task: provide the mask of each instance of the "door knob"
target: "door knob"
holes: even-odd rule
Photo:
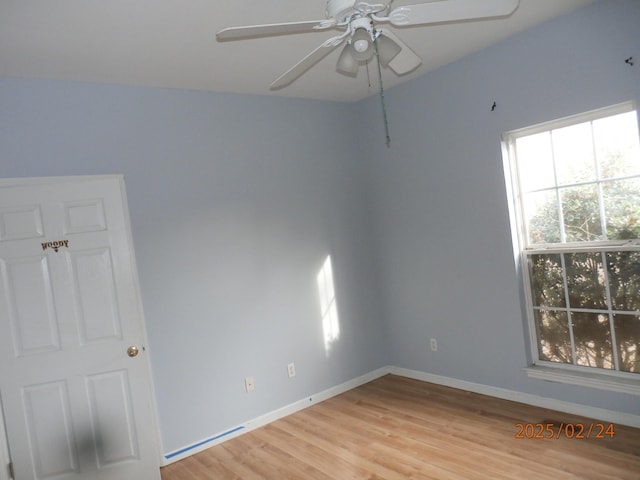
[[[137,356],[139,352],[139,348],[136,346],[131,346],[127,349],[127,353],[129,357],[133,357],[132,358]]]

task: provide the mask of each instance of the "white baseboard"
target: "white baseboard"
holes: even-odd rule
[[[165,466],[195,454],[228,440],[261,427],[274,421],[297,412],[315,404],[341,394],[390,373],[388,367],[383,367],[336,386],[304,398],[286,406],[246,422],[233,428],[164,455],[161,460],[161,465]]]
[[[317,393],[220,433],[164,455],[161,460],[161,464],[165,466],[200,452],[228,440],[261,427],[274,421],[297,412],[315,404],[338,395],[388,374],[396,375],[512,401],[618,424],[640,428],[640,416],[572,403],[520,392],[432,374],[425,372],[390,366],[383,367],[351,380]]]
[[[530,405],[586,417],[633,427],[640,428],[640,416],[636,415],[583,405],[511,390],[445,377],[424,372],[395,367],[389,367],[389,373],[396,375],[463,390]]]

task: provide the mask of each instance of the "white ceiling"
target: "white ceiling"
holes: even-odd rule
[[[0,77],[34,77],[119,84],[274,95],[326,100],[355,101],[377,93],[377,69],[370,68],[372,87],[368,82],[366,69],[362,67],[356,80],[336,73],[335,66],[340,49],[336,50],[291,85],[274,93],[269,90],[270,83],[336,32],[330,31],[219,43],[214,34],[224,27],[324,19],[325,0],[230,0],[226,1],[200,0],[0,0]],[[395,33],[423,58],[423,66],[401,78],[384,69],[383,82],[387,88],[435,69],[549,19],[590,3],[595,0],[520,0],[520,6],[510,18],[395,29]],[[395,0],[394,7],[420,2],[420,0]]]

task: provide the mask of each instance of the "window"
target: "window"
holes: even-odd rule
[[[519,245],[535,365],[559,367],[577,372],[610,373],[614,376],[640,378],[640,349],[640,151],[637,114],[632,105],[627,104],[505,134],[513,187],[513,205],[519,232]]]

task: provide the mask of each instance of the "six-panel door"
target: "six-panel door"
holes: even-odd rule
[[[150,376],[145,348],[144,330],[123,185],[121,177],[89,177],[0,184],[0,394],[14,469],[17,479],[99,479],[104,480],[159,479],[159,459]],[[132,358],[126,353],[130,346],[138,347],[139,354]]]

